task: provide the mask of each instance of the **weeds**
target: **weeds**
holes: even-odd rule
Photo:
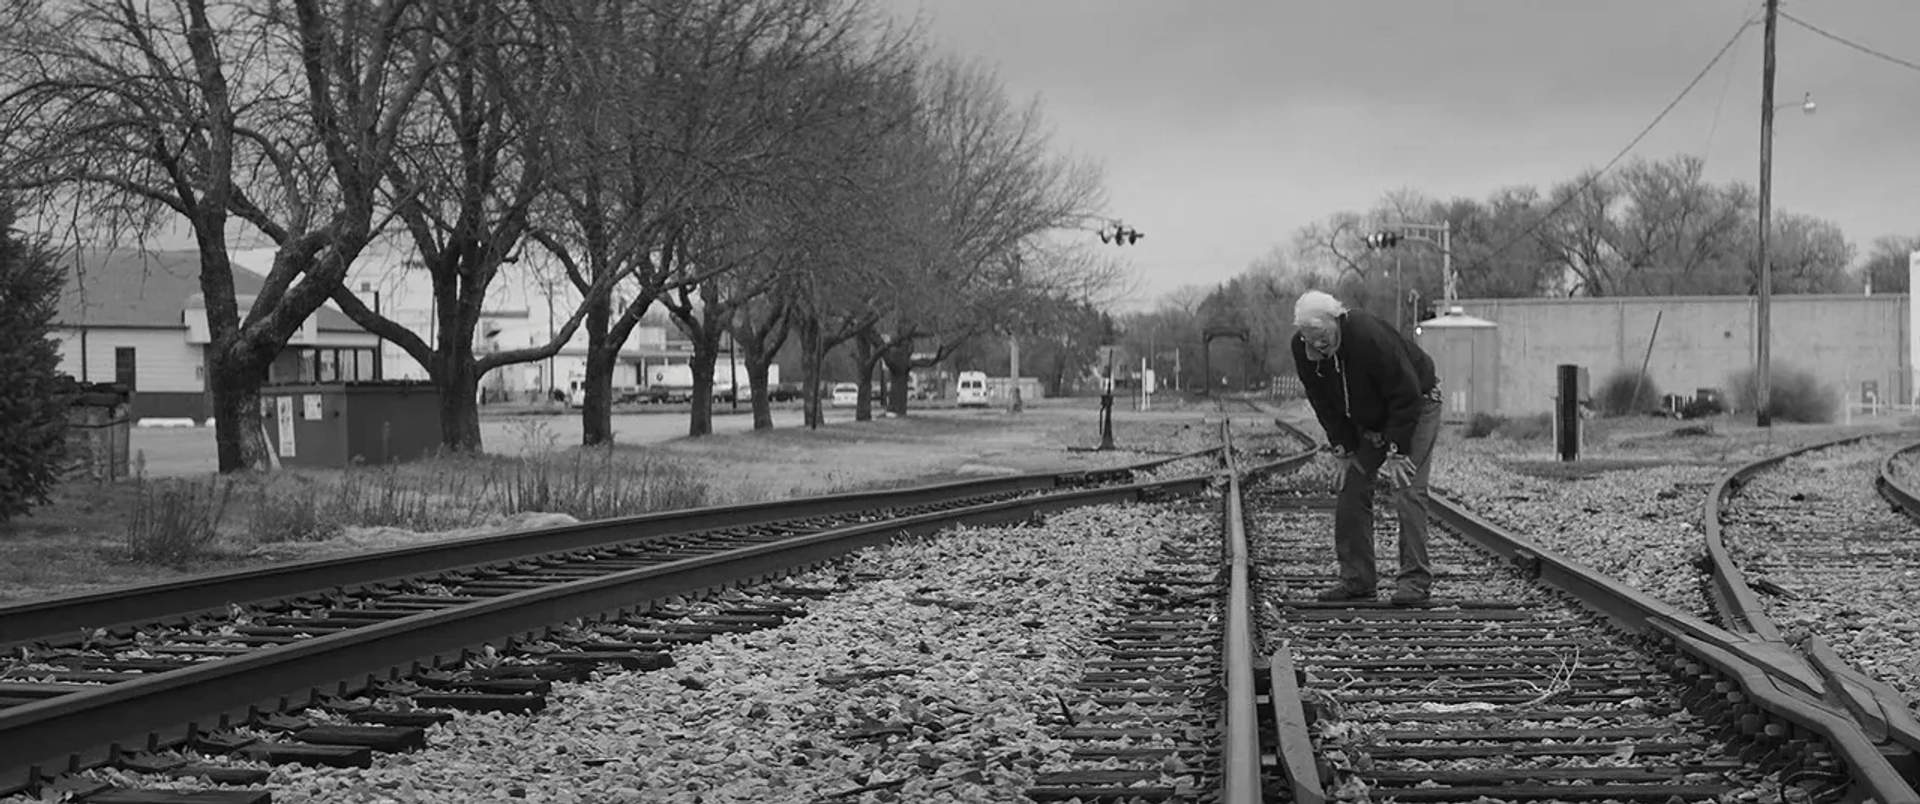
[[[320,483],[298,475],[282,475],[265,479],[256,489],[252,508],[251,531],[259,542],[322,541],[338,535],[342,527],[332,504],[335,498],[331,491]]]
[[[219,537],[219,528],[232,496],[233,486],[214,475],[203,480],[181,479],[150,479],[145,477],[143,459],[140,470],[133,480],[136,492],[134,508],[126,530],[127,557],[137,563],[178,564],[199,555]]]
[[[244,499],[250,504],[249,532],[258,543],[324,541],[338,536],[345,527],[388,527],[419,532],[445,531],[481,525],[500,516],[522,513],[557,513],[588,521],[703,506],[711,502],[711,490],[685,466],[652,457],[628,458],[608,450],[581,450],[516,458],[449,456],[415,463],[370,467],[358,463],[330,477],[288,471],[245,482],[219,479],[148,481],[140,471],[134,513],[128,534],[128,557],[143,563],[173,563],[192,557],[214,541],[237,482],[257,483]]]

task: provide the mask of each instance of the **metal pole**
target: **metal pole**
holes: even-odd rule
[[[555,355],[549,355],[547,362],[546,380],[549,387],[541,391],[542,405],[551,404],[554,390],[558,390]],[[553,283],[550,279],[543,283],[546,294],[549,329],[549,345],[555,337],[557,333],[554,320],[553,293]]]
[[[384,380],[384,339],[376,335],[377,340],[373,363],[374,380]],[[382,316],[382,309],[381,292],[376,289],[373,293],[374,301],[374,311],[377,317]]]
[[[1019,351],[1019,343],[1017,335],[1009,335],[1011,388],[1010,397],[1010,413],[1020,413],[1023,409],[1023,402],[1020,389],[1019,378],[1020,374]]]
[[[1114,379],[1113,346],[1107,346],[1107,369],[1103,392],[1101,420],[1102,440],[1099,450],[1110,450],[1114,449],[1112,430],[1112,404]]]
[[[730,382],[730,399],[731,409],[737,412],[739,399],[736,351],[736,343],[731,333],[727,333],[728,343],[729,370]]]
[[[1394,266],[1396,292],[1395,293],[1395,330],[1404,331],[1403,317],[1402,310],[1404,306],[1404,297],[1402,277],[1402,267],[1401,254],[1397,248],[1394,252],[1395,259]]]
[[[1441,246],[1443,258],[1443,275],[1445,302],[1446,308],[1442,310],[1442,314],[1450,311],[1457,298],[1457,282],[1452,265],[1451,248],[1451,221],[1443,221]]]
[[[1765,12],[1760,154],[1758,255],[1760,275],[1759,297],[1757,315],[1756,424],[1765,429],[1771,425],[1770,360],[1771,271],[1769,255],[1772,145],[1776,62],[1776,31],[1779,0],[1767,0]]]

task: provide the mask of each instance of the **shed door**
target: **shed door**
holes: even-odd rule
[[[1470,337],[1456,337],[1448,340],[1441,381],[1446,400],[1445,413],[1463,417],[1470,414],[1470,401],[1472,396],[1474,344]]]

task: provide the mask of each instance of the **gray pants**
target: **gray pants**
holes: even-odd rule
[[[1345,585],[1364,590],[1374,590],[1378,583],[1373,530],[1374,477],[1387,457],[1385,442],[1374,444],[1371,439],[1363,439],[1356,456],[1365,472],[1348,465],[1337,500],[1335,522],[1335,546],[1340,576]],[[1431,590],[1432,569],[1428,551],[1428,486],[1432,453],[1440,428],[1443,403],[1436,398],[1426,398],[1413,436],[1410,456],[1417,471],[1408,487],[1387,491],[1399,522],[1399,583],[1424,591]]]

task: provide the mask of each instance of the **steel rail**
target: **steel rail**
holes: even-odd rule
[[[1920,453],[1920,444],[1914,444],[1890,453],[1882,463],[1876,485],[1882,496],[1909,516],[1920,520],[1920,492],[1899,481],[1894,470],[1895,464],[1904,453]]]
[[[1716,626],[1490,522],[1443,495],[1430,493],[1436,518],[1475,543],[1513,563],[1525,575],[1566,592],[1582,604],[1628,631],[1655,634],[1724,675],[1748,698],[1776,716],[1825,739],[1851,770],[1860,792],[1879,802],[1920,804],[1912,774],[1911,743],[1906,743],[1902,715],[1912,721],[1903,703],[1890,709],[1867,692],[1875,682],[1853,670],[1817,663],[1814,667],[1782,640],[1767,640]],[[1717,531],[1718,500],[1736,480],[1732,474],[1715,487],[1708,522]],[[1859,436],[1810,447],[1770,459],[1778,461],[1795,454],[1866,438]],[[1734,472],[1742,480],[1769,465],[1764,459]],[[1869,707],[1884,718],[1877,722],[1867,715]],[[1875,738],[1889,734],[1897,745]]]
[[[1157,495],[1188,495],[1204,492],[1217,474],[1211,473],[1010,500],[853,526],[523,592],[304,640],[0,711],[0,790],[22,789],[49,775],[108,762],[120,745],[137,751],[156,741],[169,745],[193,738],[196,725],[249,722],[257,712],[306,707],[326,697],[356,694],[386,679],[427,666],[436,667],[491,644],[538,637],[569,621],[602,617],[642,608],[652,599],[752,581],[822,562],[903,536],[933,532],[954,524],[993,524],[1020,521],[1039,513],[1099,504],[1137,501]]]
[[[1720,520],[1727,500],[1753,476],[1787,460],[1814,451],[1851,444],[1872,436],[1858,435],[1818,443],[1752,461],[1723,476],[1706,495],[1703,505],[1703,524],[1706,550],[1710,559],[1710,600],[1723,621],[1733,630],[1750,632],[1767,641],[1783,641],[1783,636],[1778,627],[1765,612],[1764,607],[1735,562],[1726,544]]]
[[[1789,644],[1734,560],[1727,546],[1721,519],[1726,504],[1752,477],[1796,457],[1821,450],[1849,445],[1885,434],[1872,433],[1829,440],[1754,460],[1723,476],[1709,492],[1703,505],[1704,537],[1710,560],[1710,600],[1731,630],[1748,632],[1763,642],[1776,646],[1790,658],[1770,667],[1779,670],[1793,669],[1795,675],[1812,674],[1815,684],[1799,686],[1844,709],[1899,768],[1910,782],[1920,783],[1920,720],[1914,717],[1904,696],[1888,685],[1846,664],[1822,639],[1811,639],[1797,651]],[[1885,496],[1892,463],[1902,449],[1883,459],[1876,485]]]
[[[1739,684],[1746,695],[1774,714],[1826,739],[1853,772],[1856,785],[1882,803],[1920,801],[1920,794],[1847,708],[1824,700],[1829,686],[1790,646],[1721,628],[1481,518],[1441,494],[1431,494],[1437,519],[1476,543],[1513,563],[1523,574],[1568,593],[1580,603],[1628,631],[1658,634],[1672,642],[1677,650],[1701,659]]]
[[[0,650],[55,636],[102,629],[118,633],[138,624],[173,622],[222,611],[234,604],[361,588],[413,577],[466,569],[539,555],[591,549],[609,544],[883,508],[912,506],[986,495],[1050,490],[1067,485],[1148,470],[1180,460],[1213,454],[1221,448],[1215,447],[1108,469],[1026,474],[871,492],[836,494],[762,503],[678,510],[378,550],[350,556],[298,561],[257,569],[222,572],[101,592],[49,598],[0,607]]]
[[[1226,699],[1224,707],[1221,803],[1226,804],[1259,804],[1261,800],[1261,756],[1256,693],[1249,559],[1242,507],[1240,469],[1232,441],[1231,418],[1224,415],[1220,426],[1227,487],[1223,507],[1223,534],[1229,580],[1225,614],[1223,660],[1226,679]]]

